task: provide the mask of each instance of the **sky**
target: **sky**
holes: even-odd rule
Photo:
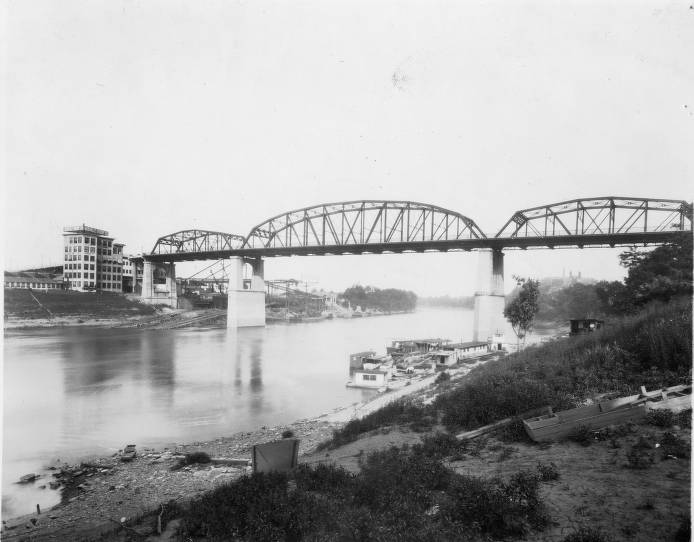
[[[198,228],[246,235],[252,227],[281,212],[321,203],[368,199],[411,200],[438,205],[472,218],[488,234],[495,234],[515,210],[581,197],[625,196],[692,200],[694,165],[694,10],[689,2],[522,2],[358,1],[72,0],[3,2],[3,63],[2,184],[4,269],[12,270],[62,263],[62,227],[84,223],[110,232],[129,254],[150,251],[158,237],[180,230]],[[265,278],[298,278],[316,287],[342,289],[356,283],[411,289],[421,295],[472,295],[477,266],[475,253],[275,258],[266,262]],[[618,249],[506,251],[506,285],[512,287],[511,275],[542,277],[578,273],[598,279],[619,280],[626,271],[618,265]],[[190,263],[177,268],[179,277],[193,273]]]

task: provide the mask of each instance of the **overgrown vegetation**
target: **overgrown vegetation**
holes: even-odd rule
[[[255,474],[218,489],[193,501],[182,523],[183,536],[211,540],[359,540],[364,541],[475,540],[525,535],[532,529],[542,528],[547,521],[544,504],[539,496],[539,476],[521,470],[506,480],[497,477],[486,479],[456,473],[428,454],[427,448],[392,448],[367,455],[358,474],[351,474],[341,468],[328,465],[309,466],[301,465],[291,474]]]
[[[679,241],[663,245],[651,250],[646,250],[633,248],[620,254],[620,264],[627,269],[627,275],[624,281],[603,281],[592,284],[579,282],[563,288],[550,290],[548,284],[541,288],[538,318],[545,320],[562,320],[573,318],[621,316],[627,314],[634,314],[650,303],[656,302],[667,303],[673,298],[692,295],[692,235],[684,235]]]
[[[665,306],[655,305],[637,315],[626,317],[599,331],[570,339],[531,347],[503,359],[492,361],[473,371],[464,383],[438,396],[432,406],[421,406],[407,400],[394,402],[358,420],[354,420],[333,434],[333,440],[322,444],[322,448],[334,448],[355,440],[365,433],[385,426],[410,424],[415,429],[423,430],[431,427],[439,418],[450,431],[470,430],[510,417],[514,417],[549,405],[557,411],[579,406],[588,398],[600,393],[616,392],[622,395],[637,393],[642,384],[650,390],[691,381],[692,341],[691,305],[689,299],[678,299]],[[499,435],[504,441],[516,441],[528,438],[518,417],[515,422],[503,429]],[[676,418],[683,425],[689,422],[689,412]],[[595,436],[586,434],[584,441]]]
[[[691,306],[688,299],[678,299],[665,306],[653,306],[636,316],[627,317],[600,331],[588,335],[528,348],[503,360],[491,361],[472,373],[463,385],[438,397],[433,406],[443,414],[443,423],[451,429],[472,429],[546,405],[558,410],[579,406],[585,399],[599,393],[616,392],[625,395],[637,393],[641,384],[650,389],[690,382],[691,377]]]
[[[319,444],[318,450],[338,447],[356,440],[363,434],[373,430],[392,425],[409,425],[413,429],[421,431],[430,429],[435,423],[435,414],[431,408],[417,405],[405,399],[392,402],[360,419],[351,420],[342,428],[333,432],[332,440]]]
[[[58,290],[41,291],[37,290],[15,289],[5,288],[4,293],[4,310],[5,318],[14,317],[33,319],[46,318],[50,315],[55,317],[70,316],[80,316],[84,318],[106,318],[154,314],[157,310],[152,306],[139,303],[131,300],[121,294],[100,292],[92,293]],[[37,303],[32,294],[41,304]]]
[[[581,527],[576,531],[566,536],[561,542],[612,542],[612,539],[605,534],[600,528]]]

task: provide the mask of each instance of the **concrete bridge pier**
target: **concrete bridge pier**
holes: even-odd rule
[[[150,304],[165,305],[173,308],[177,308],[177,295],[175,265],[174,263],[160,263],[149,261],[145,259],[143,263],[143,273],[141,299],[143,303]]]
[[[485,249],[478,252],[478,265],[477,284],[474,301],[473,341],[487,341],[493,343],[493,349],[500,349],[504,339],[505,319],[503,314],[505,301],[504,288],[504,279],[503,252],[498,249]]]
[[[265,326],[265,297],[264,262],[261,257],[254,258],[230,257],[229,263],[228,301],[227,318],[227,328],[232,329],[243,327]],[[250,279],[244,279],[244,264],[251,264],[252,274]]]

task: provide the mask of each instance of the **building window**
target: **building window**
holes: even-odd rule
[[[362,377],[364,381],[375,381],[376,379],[376,375],[370,374],[363,374]]]

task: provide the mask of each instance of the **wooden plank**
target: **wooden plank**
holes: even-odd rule
[[[472,439],[501,427],[510,424],[515,419],[524,419],[529,417],[536,416],[540,413],[545,413],[547,412],[552,413],[551,407],[544,407],[533,409],[525,412],[517,416],[507,418],[473,430],[460,433],[456,436],[457,439],[464,440]]]
[[[513,418],[506,418],[499,421],[479,428],[477,429],[461,433],[455,436],[459,440],[465,440],[472,439],[489,432],[493,430],[507,425],[513,421]]]

